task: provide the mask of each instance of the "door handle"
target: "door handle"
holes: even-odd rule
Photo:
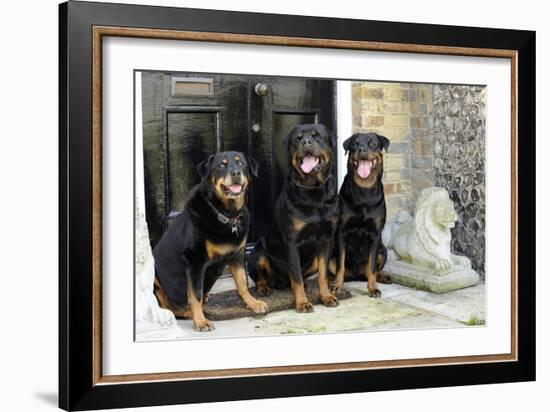
[[[251,128],[253,132],[258,133],[261,129],[260,124],[256,123],[252,124]]]
[[[268,94],[269,88],[268,84],[264,83],[257,83],[255,86],[255,93],[259,96],[264,96]]]

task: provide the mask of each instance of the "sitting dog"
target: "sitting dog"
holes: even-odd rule
[[[321,300],[328,307],[338,306],[338,299],[330,292],[327,274],[327,268],[338,218],[337,182],[332,173],[333,161],[335,155],[336,137],[322,124],[303,124],[295,127],[285,139],[284,143],[287,149],[290,168],[288,177],[276,203],[271,221],[266,236],[260,239],[247,261],[249,270],[258,290],[264,294],[269,294],[272,288],[291,288],[295,298],[295,307],[298,312],[312,312],[313,308],[304,291],[304,279],[317,273]]]
[[[380,297],[381,293],[377,286],[377,279],[382,283],[389,283],[389,279],[380,274],[387,258],[387,251],[382,242],[381,235],[386,219],[386,206],[382,181],[383,169],[383,150],[388,150],[390,142],[387,138],[375,133],[359,133],[350,137],[343,144],[345,152],[349,153],[347,165],[348,171],[339,193],[340,205],[340,216],[339,225],[336,235],[336,246],[330,266],[333,273],[337,263],[336,277],[332,285],[332,291],[336,292],[342,289],[344,280],[368,280],[368,292],[371,297]]]
[[[167,230],[153,251],[156,275],[155,284],[155,293],[161,307],[172,310],[178,318],[192,318],[194,329],[198,331],[209,331],[214,329],[213,324],[204,317],[203,304],[206,295],[220,276],[224,268],[228,266],[234,278],[239,295],[249,309],[256,313],[266,313],[269,307],[263,302],[256,299],[249,293],[244,263],[245,248],[249,227],[250,215],[246,207],[247,191],[252,176],[257,176],[258,164],[240,152],[222,152],[211,156],[198,165],[197,169],[202,179],[189,193],[184,210],[174,221],[172,226]]]

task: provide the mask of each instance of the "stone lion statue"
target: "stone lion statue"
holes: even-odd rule
[[[418,197],[414,219],[407,211],[400,211],[394,219],[387,224],[382,234],[382,240],[384,244],[390,251],[390,257],[394,259],[402,259],[418,266],[433,269],[435,273],[442,274],[447,272],[453,267],[471,269],[470,261],[465,257],[452,254],[450,245],[451,237],[450,229],[454,227],[457,217],[453,204],[445,188],[431,187],[423,190]]]
[[[154,260],[150,246],[148,232],[144,214],[139,209],[139,199],[136,203],[136,252],[135,256],[136,294],[136,303],[135,308],[136,322],[149,322],[164,327],[176,326],[176,320],[173,314],[168,310],[160,308],[156,299],[153,293],[155,272],[154,265]]]

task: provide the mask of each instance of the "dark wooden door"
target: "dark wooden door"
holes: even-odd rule
[[[151,241],[153,247],[175,216],[183,210],[186,196],[191,187],[200,181],[194,166],[216,151],[232,150],[241,151],[253,157],[260,163],[259,176],[252,184],[249,199],[249,209],[252,215],[251,242],[264,233],[271,211],[288,171],[287,156],[282,144],[284,138],[295,125],[303,123],[323,123],[333,131],[336,126],[334,116],[334,82],[329,80],[305,79],[299,78],[191,73],[174,73],[142,72],[143,143],[144,147],[146,213]]]

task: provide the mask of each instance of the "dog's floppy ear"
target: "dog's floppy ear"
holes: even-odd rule
[[[377,134],[378,137],[382,143],[382,146],[385,151],[388,152],[388,149],[390,145],[390,140],[386,137],[379,134]]]
[[[210,155],[208,158],[201,162],[196,166],[197,171],[202,180],[203,180],[208,176],[210,171],[210,167],[215,155]]]
[[[343,147],[345,151],[345,155],[347,155],[348,151],[350,150],[351,146],[355,140],[356,134],[355,134],[350,137],[346,139],[343,143]]]
[[[246,154],[246,158],[249,166],[250,172],[254,177],[258,177],[258,175],[259,163],[253,158],[247,155]]]

